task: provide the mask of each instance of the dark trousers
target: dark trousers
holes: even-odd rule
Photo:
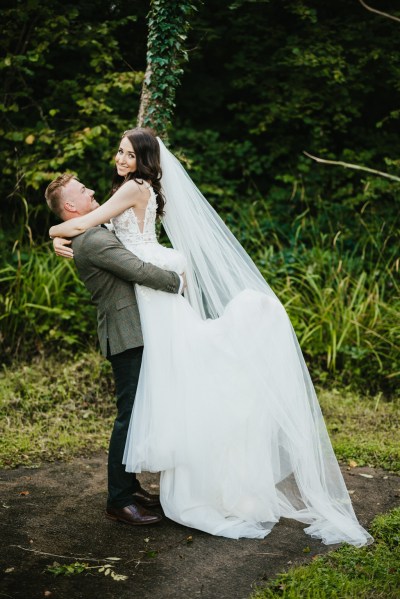
[[[122,462],[129,424],[134,403],[142,360],[143,347],[137,347],[112,356],[106,356],[112,366],[116,389],[116,400],[117,414],[110,439],[108,459],[108,495],[107,506],[118,508],[132,504],[132,494],[139,489],[139,484],[134,473],[125,472],[125,467]]]

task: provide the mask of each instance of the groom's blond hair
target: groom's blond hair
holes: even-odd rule
[[[61,217],[63,210],[63,189],[71,179],[76,178],[74,174],[68,173],[64,173],[52,181],[48,186],[45,191],[45,197],[47,204],[51,211],[55,213],[57,216]]]

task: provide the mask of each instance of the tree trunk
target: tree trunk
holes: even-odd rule
[[[187,60],[187,53],[183,45],[190,25],[189,19],[194,10],[197,10],[195,5],[196,1],[176,2],[172,0],[152,0],[148,20],[147,66],[143,83],[137,125],[151,127],[159,136],[166,137],[167,129],[171,122],[175,103],[175,95],[183,70],[180,65]]]

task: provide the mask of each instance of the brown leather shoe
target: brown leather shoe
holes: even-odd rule
[[[108,519],[125,523],[131,525],[149,525],[158,523],[162,518],[160,515],[152,513],[140,505],[134,503],[122,508],[116,508],[108,507],[105,514]]]
[[[134,501],[147,508],[156,507],[160,506],[160,499],[158,494],[152,494],[147,491],[141,487],[133,494]]]

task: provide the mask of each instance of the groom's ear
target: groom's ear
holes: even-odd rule
[[[69,214],[76,214],[77,211],[75,205],[72,203],[74,202],[66,201],[64,204],[64,212],[68,213]]]

